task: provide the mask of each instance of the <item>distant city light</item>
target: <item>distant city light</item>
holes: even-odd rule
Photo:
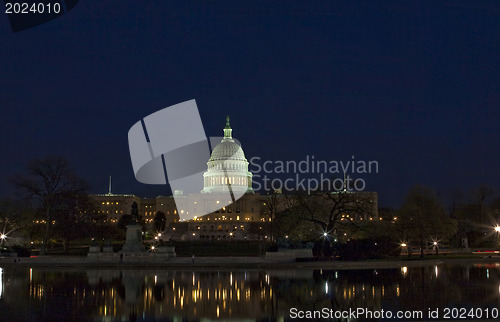
[[[325,231],[323,234],[324,238],[325,237],[328,235]]]
[[[0,240],[1,239],[3,240],[7,238],[7,235],[3,234],[1,234],[0,236]]]

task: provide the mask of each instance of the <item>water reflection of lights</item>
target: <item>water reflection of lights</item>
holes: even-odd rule
[[[401,267],[401,273],[404,275],[402,276],[406,276],[408,272],[408,268],[405,266],[403,267]]]
[[[90,286],[90,288],[71,285],[71,295],[86,307],[92,302],[97,304],[95,313],[101,316],[123,317],[124,312],[129,312],[128,305],[134,305],[137,313],[148,319],[168,316],[189,317],[194,321],[204,317],[210,318],[229,319],[236,316],[270,316],[276,308],[274,303],[286,293],[295,296],[293,292],[297,291],[303,296],[305,301],[321,301],[343,296],[348,301],[366,301],[375,305],[386,296],[399,296],[399,287],[376,285],[361,283],[347,285],[330,282],[337,272],[327,271],[322,272],[329,277],[313,288],[310,284],[302,284],[302,279],[290,279],[298,282],[289,289],[282,289],[286,285],[280,284],[281,279],[272,272],[252,271],[246,272],[248,282],[244,281],[244,271],[222,271],[215,272],[181,271],[164,273],[159,271],[155,271],[146,275],[128,275],[121,278],[119,273],[112,278],[106,273],[100,274]],[[41,300],[47,296],[51,297],[54,291],[52,285],[40,280],[42,275],[35,268],[32,274],[32,299]],[[119,287],[118,281],[124,284],[125,289]],[[269,283],[272,275],[274,283]],[[139,280],[139,284],[133,282],[134,279]]]
[[[0,268],[0,298],[2,297],[3,289],[3,270],[4,269]]]
[[[480,263],[478,264],[473,264],[473,267],[484,268],[498,268],[500,267],[500,263]]]
[[[433,268],[435,268],[435,273],[437,279],[438,276],[438,266],[437,265]]]

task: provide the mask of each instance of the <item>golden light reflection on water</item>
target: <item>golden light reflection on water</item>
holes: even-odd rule
[[[3,288],[3,270],[4,269],[0,268],[0,299],[2,298]]]
[[[30,286],[24,302],[40,315],[66,308],[72,312],[84,312],[89,315],[84,319],[93,319],[112,316],[118,319],[128,319],[135,316],[146,317],[150,319],[181,318],[196,320],[204,318],[238,319],[242,318],[263,319],[271,317],[287,318],[291,307],[311,309],[311,302],[317,307],[344,309],[360,307],[376,310],[383,308],[386,301],[398,303],[406,308],[425,307],[432,302],[445,306],[450,301],[460,302],[466,299],[468,304],[483,300],[500,302],[500,267],[480,267],[470,266],[454,269],[434,266],[413,268],[404,267],[388,270],[327,271],[299,270],[280,271],[276,270],[237,270],[177,271],[162,269],[117,269],[61,270],[34,268],[25,271],[25,283]],[[15,279],[10,276],[8,284],[5,271],[0,271],[0,288],[2,299],[22,294],[24,287],[13,288]],[[460,282],[469,279],[477,282],[468,284]],[[450,291],[445,294],[441,291],[445,287]],[[469,289],[463,289],[463,285],[471,285]],[[482,296],[474,296],[478,291]]]

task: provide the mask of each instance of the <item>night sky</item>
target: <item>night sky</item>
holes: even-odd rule
[[[247,158],[258,156],[265,160],[303,160],[307,154],[319,160],[378,160],[380,173],[366,176],[367,190],[378,191],[381,206],[399,206],[409,188],[417,183],[431,186],[443,197],[450,189],[458,188],[466,192],[484,182],[500,190],[500,132],[500,3],[496,1],[359,2],[305,1],[82,1],[70,12],[50,22],[25,31],[13,33],[3,9],[0,21],[0,104],[1,112],[0,197],[12,195],[14,189],[7,178],[22,171],[29,160],[50,155],[62,155],[73,164],[78,174],[88,181],[94,194],[107,192],[108,176],[113,175],[113,193],[132,193],[145,198],[169,193],[168,187],[143,185],[135,181],[129,154],[127,136],[129,128],[142,118],[162,108],[196,98],[207,136],[221,136],[227,113],[231,118],[234,137],[241,141]]]

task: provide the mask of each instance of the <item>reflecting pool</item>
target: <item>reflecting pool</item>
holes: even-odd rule
[[[181,270],[162,268],[141,269],[131,268],[72,268],[6,267],[0,268],[0,321],[53,321],[60,320],[83,321],[122,321],[137,320],[206,321],[219,319],[232,320],[259,320],[286,321],[297,315],[291,315],[292,310],[296,314],[305,314],[310,311],[342,312],[362,308],[373,311],[422,311],[426,319],[429,310],[439,309],[441,319],[445,308],[481,309],[482,318],[491,317],[500,306],[500,263],[445,265],[416,267],[403,267],[396,269],[330,270],[286,269],[279,270],[255,269],[203,269]],[[383,316],[374,316],[373,320],[384,320]]]

